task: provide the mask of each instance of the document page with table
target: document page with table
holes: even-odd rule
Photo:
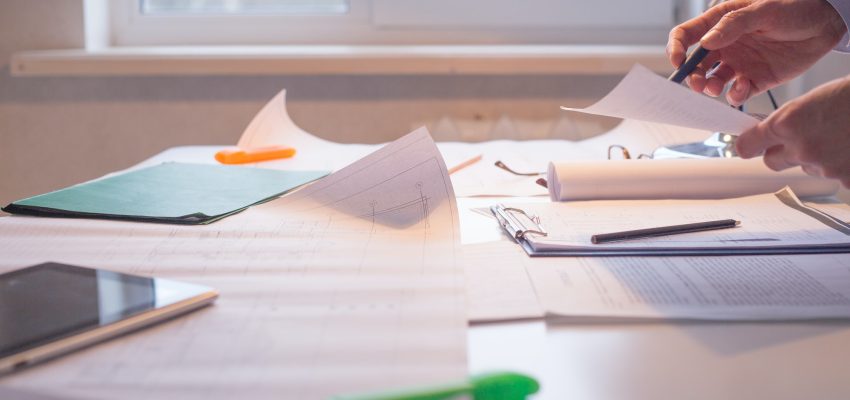
[[[605,258],[543,259],[528,269],[541,305],[549,315],[565,321],[660,320],[690,319],[695,320],[766,320],[770,321],[850,318],[850,258],[845,254],[823,254],[750,257],[732,256],[721,257]]]

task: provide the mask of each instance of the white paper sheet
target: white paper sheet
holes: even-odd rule
[[[83,398],[172,398],[191,399],[274,398],[325,398],[331,395],[463,379],[466,374],[466,315],[462,272],[456,262],[459,241],[456,206],[446,168],[426,131],[419,130],[290,197],[266,203],[208,226],[178,226],[104,221],[18,217],[0,218],[0,272],[46,261],[55,261],[200,283],[219,289],[221,296],[214,306],[164,324],[114,340],[2,379],[3,386]]]
[[[850,318],[850,258],[846,254],[747,257],[697,257],[567,258],[541,260],[528,270],[542,304],[549,316],[577,320],[666,319],[739,320],[803,320],[833,318]]]
[[[758,119],[713,99],[693,91],[681,85],[664,79],[642,65],[636,64],[618,85],[602,99],[587,108],[575,108],[561,107],[565,110],[622,118],[633,119],[733,134],[739,134],[759,123]]]
[[[239,140],[237,146],[244,148],[250,148],[274,145],[284,145],[294,147],[297,154],[291,158],[272,161],[254,165],[260,165],[264,168],[283,169],[300,169],[307,170],[314,169],[335,171],[349,164],[378,149],[381,145],[341,144],[319,138],[308,133],[294,123],[288,114],[286,107],[286,90],[282,90],[267,103],[255,116],[246,128]]]
[[[556,162],[549,165],[547,176],[550,198],[555,201],[618,199],[720,199],[774,192],[788,185],[800,197],[833,196],[839,188],[838,181],[806,175],[799,167],[778,172],[770,170],[760,158],[746,160],[737,158],[707,158],[703,159],[616,160],[606,161]]]
[[[464,245],[464,270],[466,274],[468,314],[470,322],[480,322],[534,318],[544,317],[543,309],[539,303],[526,269],[533,268],[535,260],[530,259],[520,247],[506,237],[501,241]]]

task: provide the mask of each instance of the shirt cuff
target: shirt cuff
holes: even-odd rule
[[[850,0],[826,0],[838,13],[844,22],[846,27],[848,27],[848,32],[844,36],[840,42],[836,45],[835,50],[843,52],[850,52]]]

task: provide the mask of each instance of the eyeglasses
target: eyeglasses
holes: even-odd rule
[[[528,173],[518,172],[514,170],[509,167],[504,163],[501,161],[496,161],[494,164],[495,166],[504,170],[512,174],[520,176],[533,176],[544,175],[547,173],[545,172],[530,172]]]
[[[615,144],[608,147],[607,156],[607,160],[623,159],[627,160],[632,158],[631,154],[625,146]],[[643,153],[638,156],[638,159],[649,158],[653,158],[652,156]],[[621,154],[621,158],[615,156],[618,154]],[[615,150],[619,150],[619,152],[613,151]]]
[[[497,167],[514,175],[521,176],[527,176],[532,177],[536,176],[545,175],[547,172],[527,172],[525,173],[516,171],[507,166],[504,162],[498,160],[493,164]],[[545,188],[548,188],[548,183],[545,178],[538,178],[535,182],[539,185]]]

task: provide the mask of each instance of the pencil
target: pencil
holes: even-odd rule
[[[482,159],[484,155],[480,154],[460,163],[448,169],[448,174],[450,175],[476,163]]]
[[[594,244],[598,244],[636,239],[680,234],[720,229],[732,228],[740,225],[740,221],[732,219],[721,220],[693,223],[678,225],[659,227],[593,235],[590,240]]]

